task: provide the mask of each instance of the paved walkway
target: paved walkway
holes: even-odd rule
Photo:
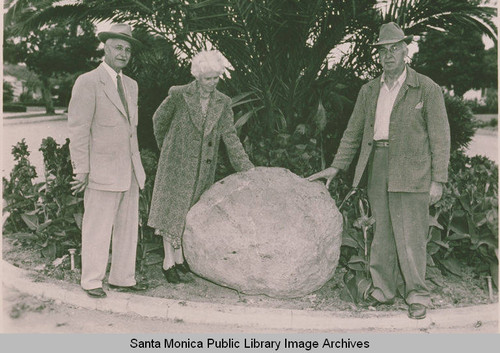
[[[498,333],[498,303],[494,304],[462,308],[431,310],[424,320],[411,320],[403,312],[365,312],[354,316],[352,312],[300,310],[265,308],[183,301],[108,291],[108,297],[104,299],[93,299],[88,297],[78,285],[63,283],[57,284],[34,281],[32,274],[3,261],[3,282],[6,287],[15,289],[21,292],[84,308],[119,313],[133,313],[146,317],[174,320],[181,320],[186,323],[201,324],[236,325],[253,328],[312,330],[335,332],[369,332],[373,333],[406,332],[425,332],[430,329],[464,333],[485,332]]]

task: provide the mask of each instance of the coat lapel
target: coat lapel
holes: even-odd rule
[[[100,81],[103,85],[105,94],[121,113],[123,117],[127,118],[126,112],[118,94],[118,92],[111,78],[105,68],[101,65],[99,67]]]
[[[132,125],[137,125],[137,122],[138,118],[136,112],[137,114],[137,101],[133,99],[133,97],[137,97],[137,92],[135,92],[135,89],[131,79],[127,76],[124,75],[124,81],[126,98],[128,106],[129,114],[129,118]]]
[[[401,101],[405,96],[409,88],[409,86],[413,86],[414,87],[418,86],[418,80],[415,71],[408,67],[407,68],[407,76],[405,80],[396,97],[393,107],[392,111],[395,111],[395,109]]]
[[[203,130],[204,117],[203,117],[201,109],[200,96],[196,85],[196,81],[194,81],[190,84],[189,84],[186,90],[183,94],[183,96],[186,102],[190,118],[192,122],[201,133]]]
[[[222,110],[224,107],[224,103],[221,94],[216,90],[213,94],[210,100],[207,110],[207,115],[205,125],[204,136],[209,135],[221,116]]]
[[[370,124],[370,131],[373,138],[374,129],[374,125],[376,114],[376,110],[381,86],[380,77],[372,81],[370,88],[369,96],[367,100],[369,104],[367,112],[368,114],[368,118],[366,122],[368,124]]]
[[[201,107],[199,90],[195,81],[189,84],[183,95],[186,102],[190,118],[195,127],[206,136],[211,132],[218,121],[221,115],[224,104],[222,94],[217,90],[211,95],[207,110],[206,118],[203,116]]]

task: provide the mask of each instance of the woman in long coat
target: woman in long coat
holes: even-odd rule
[[[187,85],[171,87],[167,97],[158,108],[153,117],[154,134],[159,148],[161,152],[154,187],[148,225],[155,228],[157,234],[162,235],[165,252],[163,272],[168,282],[173,283],[181,282],[178,272],[187,273],[189,268],[183,257],[182,248],[182,236],[188,211],[198,200],[202,193],[213,185],[220,139],[224,141],[232,165],[237,172],[254,168],[243,148],[235,131],[230,98],[220,92],[216,88],[220,75],[225,71],[224,58],[217,50],[199,52],[193,59],[191,71],[196,80]]]

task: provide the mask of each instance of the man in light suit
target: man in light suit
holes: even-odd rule
[[[412,41],[412,36],[406,36],[398,25],[391,22],[381,26],[378,42],[374,44],[377,48],[383,71],[383,75],[364,85],[361,89],[352,114],[331,167],[309,177],[310,181],[321,178],[327,179],[327,187],[340,170],[347,170],[360,145],[361,150],[355,172],[353,186],[357,188],[366,170],[368,178],[368,196],[375,219],[375,229],[370,256],[370,271],[373,283],[373,289],[367,298],[365,305],[374,306],[382,303],[391,304],[397,293],[401,294],[409,305],[408,314],[410,318],[423,319],[426,315],[426,308],[430,303],[430,295],[425,283],[426,261],[426,240],[429,223],[428,206],[441,198],[443,185],[447,180],[447,174],[450,150],[450,132],[442,92],[439,86],[429,78],[416,72],[404,63],[408,53],[407,44]]]
[[[104,44],[105,58],[99,67],[78,77],[73,88],[72,95],[68,110],[68,120],[70,139],[70,151],[75,177],[71,187],[75,193],[85,190],[84,197],[84,205],[85,209],[82,227],[82,266],[81,285],[90,297],[103,298],[106,294],[102,287],[108,261],[110,244],[112,236],[112,255],[110,272],[108,280],[110,287],[122,291],[141,291],[148,288],[145,284],[135,282],[135,267],[138,233],[138,211],[139,189],[144,187],[145,175],[139,153],[136,129],[138,121],[138,86],[134,80],[122,74],[122,70],[130,61],[132,46],[140,43],[132,35],[130,27],[125,24],[115,24],[107,31],[98,33],[98,37]]]

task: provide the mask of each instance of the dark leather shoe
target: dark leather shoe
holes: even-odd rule
[[[176,264],[175,266],[176,270],[181,272],[181,273],[185,274],[190,272],[190,268],[187,262],[185,261],[181,264]]]
[[[104,298],[107,296],[103,289],[101,288],[96,288],[88,290],[84,290],[90,298]]]
[[[408,314],[409,318],[416,319],[424,319],[426,316],[426,307],[422,304],[416,303],[412,303],[411,305],[410,303],[408,310]]]
[[[163,269],[162,270],[167,282],[175,284],[177,284],[181,282],[181,280],[176,270],[175,266],[173,266],[168,269],[167,270]]]
[[[392,300],[386,302],[382,302],[378,300],[371,295],[368,295],[368,296],[364,301],[360,303],[360,306],[367,308],[368,307],[376,307],[380,305],[390,305],[394,303],[394,301]]]
[[[145,283],[139,283],[139,282],[134,285],[130,286],[118,286],[110,284],[109,283],[109,287],[116,290],[120,292],[136,292],[143,291],[148,289],[148,285]]]

